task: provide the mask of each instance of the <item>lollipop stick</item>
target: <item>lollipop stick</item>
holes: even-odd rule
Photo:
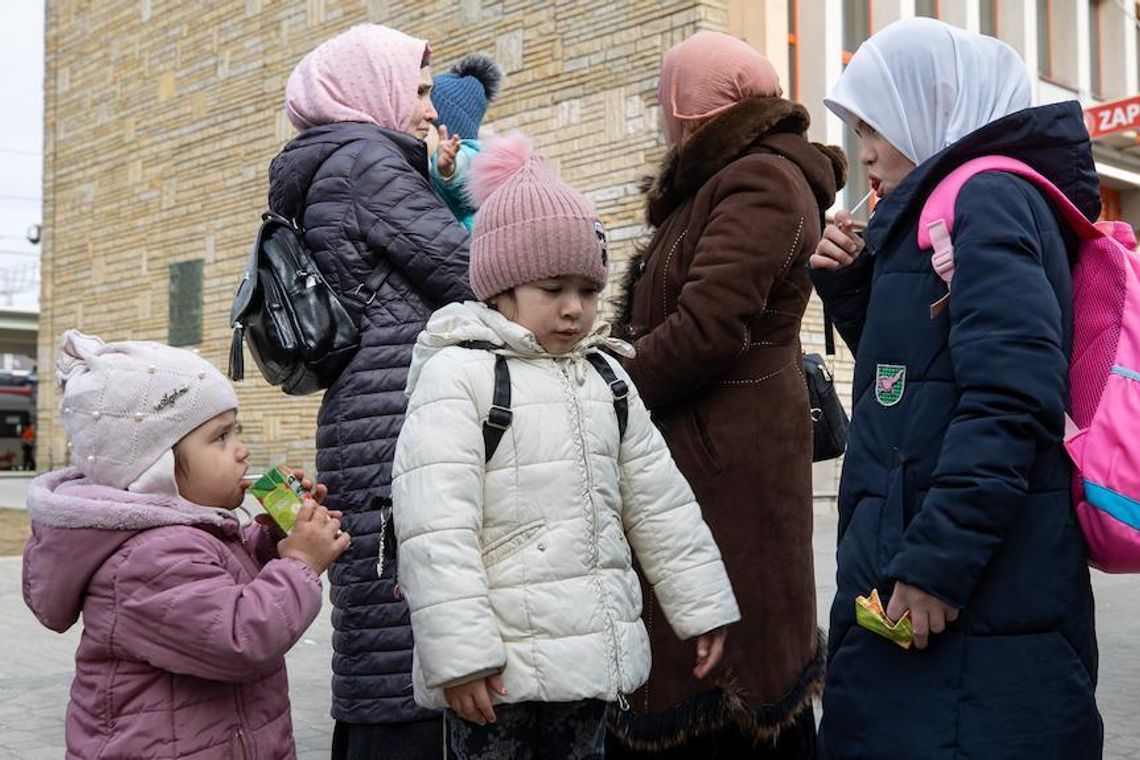
[[[849,212],[852,216],[867,203],[873,194],[874,190],[872,190],[867,192],[867,193]]]

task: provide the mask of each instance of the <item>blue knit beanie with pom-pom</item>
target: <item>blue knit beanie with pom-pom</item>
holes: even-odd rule
[[[450,135],[458,134],[462,139],[476,139],[488,105],[498,95],[503,79],[502,69],[489,57],[483,54],[473,54],[464,57],[448,71],[433,77],[432,102],[437,112],[436,126],[445,125]]]

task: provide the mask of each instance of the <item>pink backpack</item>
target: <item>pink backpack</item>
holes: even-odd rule
[[[1072,417],[1066,419],[1066,447],[1075,465],[1073,491],[1075,508],[1088,548],[1090,564],[1108,573],[1140,572],[1140,439],[1135,429],[1140,416],[1140,260],[1132,227],[1123,222],[1090,222],[1053,184],[1023,162],[1003,156],[988,156],[969,161],[943,179],[928,198],[921,213],[917,242],[921,250],[932,250],[932,266],[950,288],[954,269],[953,248],[949,232],[953,229],[955,201],[965,181],[982,171],[1002,171],[1029,179],[1048,198],[1080,241],[1073,274],[1074,322],[1070,378]],[[944,309],[950,294],[931,306],[932,317]]]

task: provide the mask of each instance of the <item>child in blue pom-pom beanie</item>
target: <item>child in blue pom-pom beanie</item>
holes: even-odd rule
[[[488,104],[496,98],[501,87],[503,72],[487,55],[473,54],[465,57],[448,71],[435,77],[431,97],[437,113],[436,125],[439,129],[439,143],[430,160],[430,173],[433,186],[459,220],[468,230],[472,230],[476,208],[467,191],[467,171],[471,158],[482,150],[478,132]]]

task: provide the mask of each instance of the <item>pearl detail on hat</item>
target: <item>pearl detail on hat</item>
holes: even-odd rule
[[[152,364],[148,366],[147,371],[150,374],[154,374],[156,371],[156,366]]]
[[[140,422],[144,419],[144,415],[140,412],[135,412],[134,417],[135,421]]]
[[[91,417],[96,420],[100,418],[102,413],[98,410],[96,410],[91,413]]]

